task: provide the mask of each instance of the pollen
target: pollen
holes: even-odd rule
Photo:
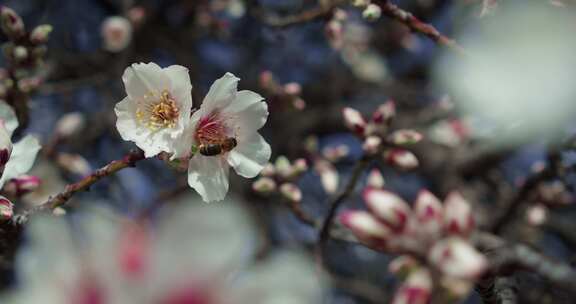
[[[136,117],[138,121],[146,126],[151,130],[155,130],[175,127],[179,114],[179,110],[175,101],[167,90],[163,90],[159,95],[154,92],[151,92],[145,95],[140,107],[139,106],[136,112]]]

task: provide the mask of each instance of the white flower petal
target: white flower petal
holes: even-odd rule
[[[187,68],[179,65],[173,65],[163,69],[169,79],[171,84],[170,92],[178,105],[180,112],[179,116],[179,120],[180,126],[189,121],[190,114],[192,106],[192,97],[191,93],[192,87],[189,75]]]
[[[257,133],[253,133],[252,137],[244,139],[242,142],[239,142],[238,146],[228,153],[228,162],[235,170],[241,176],[248,178],[252,178],[259,174],[260,172],[269,161],[271,154],[271,150],[270,146],[261,135]]]
[[[229,113],[234,113],[234,123],[237,127],[239,131],[239,136],[245,136],[261,128],[267,120],[269,114],[268,109],[268,105],[262,101],[263,99],[259,94],[249,91],[241,91],[238,92],[234,101],[225,111]]]
[[[228,106],[234,99],[237,93],[237,84],[240,79],[230,73],[226,73],[224,76],[217,80],[213,83],[203,101],[201,111],[207,114],[211,113],[215,109],[222,109]]]
[[[126,69],[122,77],[128,96],[132,99],[139,99],[152,92],[157,93],[162,90],[169,88],[169,79],[159,66],[154,63],[138,63],[132,65]]]
[[[0,180],[0,189],[6,181],[23,174],[27,173],[33,165],[38,152],[41,148],[39,141],[35,137],[28,135],[13,146],[13,150],[10,159],[6,165],[4,172]]]
[[[197,191],[205,202],[219,201],[224,199],[228,191],[229,183],[228,181],[229,167],[225,160],[220,157],[207,157],[200,155],[196,155],[189,161],[188,176],[188,184]]]
[[[11,136],[15,129],[19,126],[19,122],[18,121],[15,113],[11,106],[10,106],[5,102],[1,101],[0,104],[0,120],[2,120],[3,121],[5,126],[8,131],[10,136]]]

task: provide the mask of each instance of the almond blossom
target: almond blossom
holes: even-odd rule
[[[121,136],[125,140],[132,141],[145,152],[145,157],[152,157],[161,152],[173,153],[178,139],[183,133],[189,121],[192,105],[191,91],[192,87],[187,68],[177,65],[173,65],[163,69],[154,63],[139,63],[130,65],[125,71],[122,78],[128,95],[115,106],[117,121],[116,126]]]
[[[18,255],[17,271],[20,281],[19,288],[7,297],[0,298],[1,303],[95,304],[252,304],[285,303],[312,304],[321,302],[321,282],[315,274],[312,264],[304,255],[296,253],[279,253],[266,260],[251,263],[251,253],[255,248],[255,234],[244,212],[234,204],[218,205],[184,204],[163,212],[154,227],[118,216],[108,209],[94,208],[80,213],[81,220],[71,223],[63,217],[37,217],[32,219],[28,231],[29,242]],[[187,196],[181,199],[188,201],[192,198]]]
[[[228,178],[230,165],[241,177],[250,178],[257,176],[267,163],[271,155],[271,148],[262,136],[257,132],[266,122],[268,115],[267,105],[259,94],[247,90],[237,91],[238,78],[231,73],[227,73],[221,78],[216,80],[205,97],[200,109],[193,113],[187,130],[175,150],[174,158],[190,157],[188,171],[188,184],[201,195],[204,201],[208,202],[223,200],[228,191],[229,185]],[[206,155],[202,151],[202,146],[219,146],[230,139],[235,142],[228,150],[223,149],[214,155]]]
[[[11,138],[12,134],[19,124],[15,114],[12,108],[4,102],[0,102],[0,161],[3,165],[3,171],[0,180],[0,188],[2,188],[6,182],[28,172],[34,164],[37,154],[41,147],[37,139],[29,134],[24,137],[18,142],[12,145]]]
[[[466,240],[474,228],[471,206],[458,192],[451,192],[443,205],[430,191],[422,190],[419,194],[413,207],[409,206],[402,198],[388,191],[370,187],[363,193],[369,211],[347,211],[340,216],[341,222],[351,230],[360,242],[376,250],[388,253],[400,254],[399,260],[405,261],[412,256],[415,260],[409,268],[411,274],[397,293],[394,303],[427,303],[430,294],[431,284],[430,272],[426,268],[433,269],[443,275],[442,283],[451,282],[442,286],[455,293],[460,294],[470,289],[475,280],[481,276],[487,265],[487,259]],[[451,290],[452,283],[460,289]],[[413,285],[418,285],[419,290],[415,291]],[[403,291],[409,294],[402,295]]]

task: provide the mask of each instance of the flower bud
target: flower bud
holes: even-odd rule
[[[108,17],[103,23],[101,29],[101,34],[103,38],[104,42],[104,49],[105,49],[111,52],[119,52],[123,50],[130,44],[132,37],[132,27],[130,23],[126,18],[118,16],[114,16],[112,17]]]
[[[473,280],[478,278],[486,269],[488,264],[486,258],[467,242],[461,238],[455,237],[442,240],[433,246],[428,255],[428,259],[436,268],[449,277],[468,280]]]
[[[91,173],[91,167],[87,160],[81,156],[77,154],[60,153],[57,157],[56,161],[60,166],[64,168],[70,172],[81,176],[85,176]]]
[[[52,31],[53,29],[51,25],[47,24],[42,24],[44,25],[40,25],[33,29],[30,35],[30,39],[32,43],[37,44],[44,44],[48,41],[49,35]]]
[[[359,240],[368,246],[384,248],[386,242],[391,235],[389,228],[384,225],[369,213],[365,211],[346,211],[339,215],[339,219],[342,224],[350,229]]]
[[[374,21],[380,18],[382,13],[380,6],[379,6],[375,4],[370,4],[363,10],[362,15],[362,17],[367,20],[370,21]]]
[[[447,233],[457,235],[468,236],[474,228],[474,220],[472,214],[472,210],[470,205],[459,192],[454,191],[449,194],[445,201],[444,210],[444,228]]]
[[[297,203],[301,201],[302,199],[302,193],[299,187],[294,184],[290,183],[285,183],[280,186],[280,193],[286,198],[290,201],[293,202]]]
[[[395,258],[389,263],[388,268],[389,272],[404,277],[409,273],[418,267],[418,261],[413,258],[412,256],[408,255],[402,255]]]
[[[322,154],[328,161],[332,162],[336,162],[341,159],[345,157],[349,154],[349,147],[346,145],[337,145],[339,146],[328,147],[324,147],[326,148],[322,149]]]
[[[351,4],[356,7],[365,7],[369,5],[370,4],[370,0],[351,0]]]
[[[372,122],[377,125],[387,125],[395,115],[396,111],[395,102],[391,100],[387,101],[383,104],[379,106],[377,110],[373,113],[372,118]]]
[[[362,147],[364,151],[368,154],[373,155],[377,153],[380,149],[380,148],[382,141],[380,137],[376,136],[370,136],[365,139]]]
[[[278,175],[283,178],[287,179],[291,177],[293,173],[293,169],[291,164],[287,157],[286,157],[282,155],[276,159],[275,166],[275,170]]]
[[[403,130],[398,130],[393,132],[389,137],[390,142],[399,145],[415,144],[421,141],[423,137],[422,134],[414,130],[408,129],[401,129]]]
[[[385,152],[384,157],[387,163],[402,170],[411,170],[416,168],[419,166],[419,162],[415,155],[411,152],[406,150],[400,149],[392,149]]]
[[[374,189],[381,189],[383,188],[385,183],[384,179],[382,175],[378,169],[372,169],[369,174],[367,180],[367,187]]]
[[[271,89],[274,83],[274,77],[271,71],[265,70],[260,73],[259,82],[260,86],[265,89]]]
[[[382,222],[395,231],[399,232],[403,231],[406,226],[408,219],[411,215],[411,211],[409,206],[403,199],[389,191],[369,188],[364,190],[363,196],[369,210]]]
[[[14,196],[21,196],[34,191],[40,186],[41,182],[40,178],[36,176],[26,175],[22,175],[12,179],[7,182],[2,190],[7,193]]]
[[[13,48],[13,52],[12,54],[14,59],[17,61],[21,62],[27,59],[29,54],[27,48],[23,46],[16,46]]]
[[[127,15],[129,20],[136,26],[137,26],[141,25],[144,21],[146,17],[146,13],[145,9],[141,6],[135,6],[130,9],[129,10]]]
[[[414,209],[418,223],[418,234],[420,238],[426,241],[433,242],[442,235],[443,225],[443,207],[439,199],[430,192],[426,190],[421,190],[418,195],[415,202]]]
[[[262,177],[258,179],[252,184],[252,189],[256,192],[264,195],[269,194],[275,191],[276,189],[276,183],[272,178],[266,177]]]
[[[2,29],[7,36],[11,39],[17,39],[23,36],[25,31],[24,28],[24,24],[21,17],[13,10],[7,7],[3,6],[0,9],[0,20]]]
[[[339,181],[339,177],[338,173],[336,169],[330,162],[322,160],[315,161],[315,168],[316,172],[320,175],[322,185],[324,189],[327,194],[331,194],[335,193],[338,187]]]
[[[14,207],[12,202],[3,196],[0,196],[0,219],[4,220],[8,220],[12,218],[14,214],[13,211],[13,207]]]
[[[345,107],[342,111],[343,116],[345,125],[352,131],[356,133],[359,136],[364,136],[364,132],[366,127],[366,123],[364,119],[360,113],[356,110],[349,107]]]
[[[293,105],[294,109],[301,111],[305,109],[306,107],[306,102],[302,99],[298,97],[299,98],[294,98],[292,102],[292,107]]]
[[[284,85],[283,89],[285,94],[296,96],[301,94],[302,89],[300,84],[293,82],[292,82]]]
[[[73,135],[83,129],[85,123],[85,119],[82,113],[78,112],[72,112],[66,114],[60,118],[56,124],[55,128],[55,132],[58,136],[63,137],[68,137]]]
[[[432,278],[429,270],[423,267],[422,267],[410,273],[407,278],[397,290],[392,301],[392,304],[425,304],[429,303],[431,297],[432,283]]]
[[[302,158],[298,158],[300,159],[296,159],[293,164],[293,168],[295,172],[295,174],[301,174],[307,171],[308,170],[308,166],[306,160]]]
[[[541,204],[537,204],[535,205],[530,207],[526,212],[526,218],[529,224],[533,226],[539,226],[541,225],[547,220],[548,216],[548,208]]]
[[[66,215],[67,212],[66,209],[65,209],[61,207],[55,207],[57,208],[53,209],[52,214],[56,216],[62,216]]]
[[[273,164],[269,163],[267,163],[264,167],[260,173],[261,176],[270,177],[274,176],[276,172],[276,170]]]

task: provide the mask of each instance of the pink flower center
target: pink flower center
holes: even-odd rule
[[[196,132],[194,136],[196,141],[200,144],[217,144],[221,143],[229,137],[231,136],[231,130],[228,126],[227,121],[230,118],[226,116],[217,111],[213,111],[212,113],[201,118],[197,125]]]

